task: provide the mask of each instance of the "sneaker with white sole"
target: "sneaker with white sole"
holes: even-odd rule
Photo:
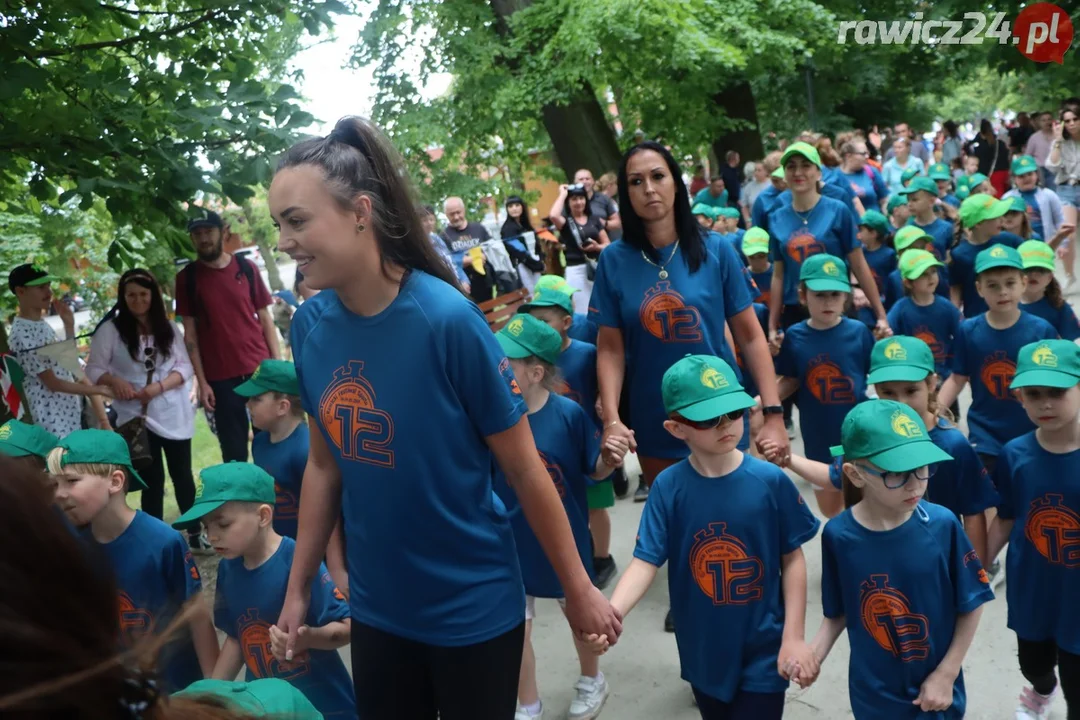
[[[1032,687],[1028,686],[1022,690],[1015,713],[1015,720],[1048,720],[1050,713],[1050,709],[1056,690],[1048,695],[1039,694]]]
[[[609,689],[605,678],[602,673],[599,677],[593,678],[581,676],[575,685],[576,695],[570,706],[567,720],[592,720],[599,716],[609,694]]]
[[[541,707],[539,713],[535,715],[530,715],[524,707],[518,706],[513,720],[543,720],[543,707],[541,703]]]

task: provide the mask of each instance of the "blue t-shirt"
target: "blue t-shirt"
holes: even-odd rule
[[[771,263],[766,271],[759,273],[750,272],[750,276],[759,290],[760,294],[755,301],[762,304],[767,307],[769,303],[773,271]]]
[[[574,313],[573,317],[572,324],[567,333],[570,338],[594,345],[597,343],[598,327],[590,318],[587,314]]]
[[[681,665],[681,677],[695,688],[726,703],[739,692],[783,693],[789,683],[778,674],[777,663],[784,623],[781,569],[782,557],[798,549],[818,532],[819,525],[790,479],[776,466],[746,455],[738,468],[724,477],[702,477],[686,459],[660,473],[652,485],[640,522],[634,557],[659,568],[670,560],[668,575],[671,608]]]
[[[823,182],[820,191],[822,195],[840,201],[852,214],[853,218],[857,217],[854,201],[856,196],[847,179],[838,168],[822,167],[822,178]],[[791,190],[786,190],[786,204],[791,205]]]
[[[827,330],[815,330],[805,320],[788,328],[775,361],[777,375],[799,379],[799,388],[794,396],[800,412],[800,425],[806,456],[814,461],[829,463],[832,458],[829,448],[840,443],[840,427],[849,410],[864,399],[871,351],[875,341],[872,332],[862,322],[844,317],[837,326]]]
[[[356,718],[353,683],[338,652],[334,650],[309,650],[289,663],[279,663],[271,652],[270,627],[276,623],[284,605],[286,589],[295,551],[295,540],[283,536],[278,548],[270,558],[254,569],[246,568],[242,557],[219,561],[214,613],[215,625],[239,644],[246,667],[246,679],[279,678],[287,681],[297,689],[327,718]],[[343,595],[336,587],[325,566],[321,564],[318,577],[311,585],[311,598],[304,624],[314,628],[349,618],[349,609]]]
[[[954,347],[953,372],[968,377],[972,393],[972,403],[968,412],[969,440],[979,453],[997,456],[1005,443],[1021,434],[1033,430],[1035,426],[1028,418],[1021,404],[1009,388],[1015,373],[1019,349],[1028,343],[1057,338],[1057,332],[1045,320],[1022,312],[1017,322],[1008,329],[998,330],[991,327],[983,315],[965,320],[957,331]]]
[[[951,456],[954,460],[938,463],[936,472],[929,482],[924,499],[947,508],[959,517],[979,514],[998,503],[999,499],[991,479],[974,449],[960,430],[939,418],[936,425],[930,429],[930,440]]]
[[[880,210],[881,202],[889,196],[889,191],[880,175],[873,168],[867,167],[866,169],[851,173],[839,171],[840,175],[848,181],[851,189],[860,200],[865,210]]]
[[[935,363],[935,370],[942,380],[950,376],[954,340],[962,319],[959,310],[947,299],[936,295],[932,304],[928,306],[917,305],[910,297],[901,298],[889,311],[888,316],[889,325],[895,335],[905,335],[919,338],[925,342],[933,352]]]
[[[1026,205],[1028,218],[1032,231],[1040,238],[1045,237],[1045,231],[1040,209],[1038,204],[1036,191],[1020,191],[1019,193]]]
[[[870,250],[864,247],[864,255],[869,266],[879,294],[883,296],[885,291],[885,282],[891,272],[897,269],[897,256],[895,250],[883,244],[875,250]]]
[[[793,306],[798,304],[799,275],[802,263],[809,256],[820,253],[828,253],[846,260],[852,250],[863,247],[856,237],[857,229],[854,216],[841,202],[823,196],[809,214],[803,213],[801,217],[789,204],[777,206],[769,215],[770,249],[770,260],[784,264],[784,291],[783,304]]]
[[[988,307],[976,290],[976,274],[974,268],[975,259],[979,252],[983,251],[998,243],[1017,249],[1022,242],[1018,236],[1007,232],[995,234],[987,243],[980,245],[973,245],[965,239],[950,250],[949,272],[952,285],[961,287],[964,318],[971,318],[986,312]]]
[[[953,223],[941,218],[937,218],[927,225],[922,225],[915,221],[915,216],[910,216],[907,225],[916,227],[932,237],[933,241],[932,246],[927,248],[932,252],[937,259],[944,262],[948,255],[948,251],[953,243],[955,231]]]
[[[574,400],[552,393],[543,407],[528,416],[537,450],[557,490],[570,523],[580,558],[592,575],[591,539],[588,520],[589,511],[586,490],[600,454],[600,429]],[[526,593],[535,597],[564,598],[564,591],[555,572],[521,509],[515,493],[504,476],[499,471],[494,489],[503,502],[511,522]]]
[[[758,227],[768,230],[768,214],[773,209],[773,205],[783,192],[778,190],[771,183],[761,191],[757,197],[751,209],[751,226]]]
[[[378,315],[363,318],[346,309],[334,291],[325,290],[302,305],[292,322],[292,345],[304,409],[315,419],[342,475],[342,499],[352,619],[405,638],[442,647],[480,643],[516,628],[524,619],[524,593],[509,521],[491,506],[495,460],[484,439],[516,426],[526,409],[507,359],[478,307],[453,287],[421,271],[411,271],[394,301]]]
[[[1009,580],[1007,587],[1008,625],[1022,639],[1034,642],[1051,640],[1067,653],[1080,654],[1080,615],[1076,611],[1076,601],[1080,594],[1080,450],[1063,454],[1047,452],[1038,442],[1035,433],[1031,432],[1013,440],[1005,446],[995,470],[995,477],[1001,498],[997,513],[1001,519],[1015,521],[1009,540],[1006,563]]]
[[[612,244],[601,254],[590,301],[590,312],[599,325],[618,329],[622,332],[626,350],[626,376],[624,385],[630,393],[630,426],[635,432],[639,453],[647,457],[682,458],[689,452],[685,444],[670,435],[662,426],[667,417],[661,395],[661,378],[668,368],[687,354],[717,355],[734,367],[736,363],[733,351],[727,344],[724,333],[725,320],[751,307],[747,270],[740,262],[732,246],[714,233],[707,233],[704,239],[707,255],[698,271],[692,275],[683,257],[677,257],[666,265],[668,278],[659,280],[657,268],[647,263],[637,249],[622,240]]]
[[[121,645],[125,650],[134,647],[146,635],[163,631],[172,621],[186,602],[202,590],[201,578],[188,544],[180,533],[163,522],[141,511],[136,511],[134,519],[118,538],[109,543],[97,544],[114,571],[118,593]],[[165,646],[158,659],[158,667],[166,692],[180,691],[191,683],[204,678],[189,632],[185,631]],[[92,537],[87,531],[86,535],[92,542]]]
[[[307,422],[301,422],[287,438],[276,443],[271,441],[269,432],[257,432],[252,441],[252,455],[254,463],[269,473],[275,480],[275,497],[273,527],[278,534],[295,539],[297,532],[300,494],[303,475],[306,467],[310,448],[309,428]]]
[[[559,393],[577,403],[597,426],[601,425],[595,409],[598,391],[596,366],[597,360],[597,348],[593,345],[571,339],[569,346],[561,352],[557,364],[557,369],[565,387],[559,388]]]
[[[922,501],[907,522],[889,531],[871,531],[856,522],[850,509],[827,522],[822,534],[822,601],[825,618],[844,618],[851,649],[848,674],[850,702],[855,718],[930,718],[949,720],[963,718],[966,702],[962,671],[955,681],[951,708],[929,715],[913,705],[923,682],[940,664],[952,642],[958,615],[971,612],[994,598],[981,562],[956,517],[945,508]]]
[[[1080,338],[1080,325],[1071,304],[1067,301],[1059,308],[1054,308],[1045,296],[1032,304],[1020,302],[1020,308],[1026,312],[1044,319],[1054,327],[1062,339],[1074,341]]]

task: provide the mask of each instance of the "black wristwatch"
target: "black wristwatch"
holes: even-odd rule
[[[762,408],[763,415],[783,415],[784,410],[782,405],[769,405]]]

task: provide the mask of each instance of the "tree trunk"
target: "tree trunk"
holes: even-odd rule
[[[247,225],[251,232],[252,239],[259,249],[264,262],[272,293],[285,289],[281,279],[274,252],[275,243],[258,231],[258,226],[254,220],[255,209],[250,202],[245,202],[242,208]]]
[[[739,153],[743,161],[758,160],[764,157],[764,147],[759,129],[756,107],[751,86],[746,80],[729,86],[714,96],[714,101],[723,108],[729,117],[746,121],[750,124],[749,128],[729,132],[714,139],[712,149],[715,155],[718,169],[726,162],[725,158],[728,151],[733,150]]]

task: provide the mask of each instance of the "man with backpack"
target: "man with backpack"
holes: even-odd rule
[[[228,230],[218,213],[199,208],[199,215],[187,225],[198,259],[178,272],[176,280],[176,310],[183,320],[186,346],[195,370],[200,401],[207,410],[214,413],[215,424],[224,462],[247,462],[248,455],[249,422],[244,398],[234,392],[236,387],[251,377],[263,359],[280,359],[281,353],[277,333],[270,310],[272,299],[259,273],[250,261],[223,251],[223,240]]]

